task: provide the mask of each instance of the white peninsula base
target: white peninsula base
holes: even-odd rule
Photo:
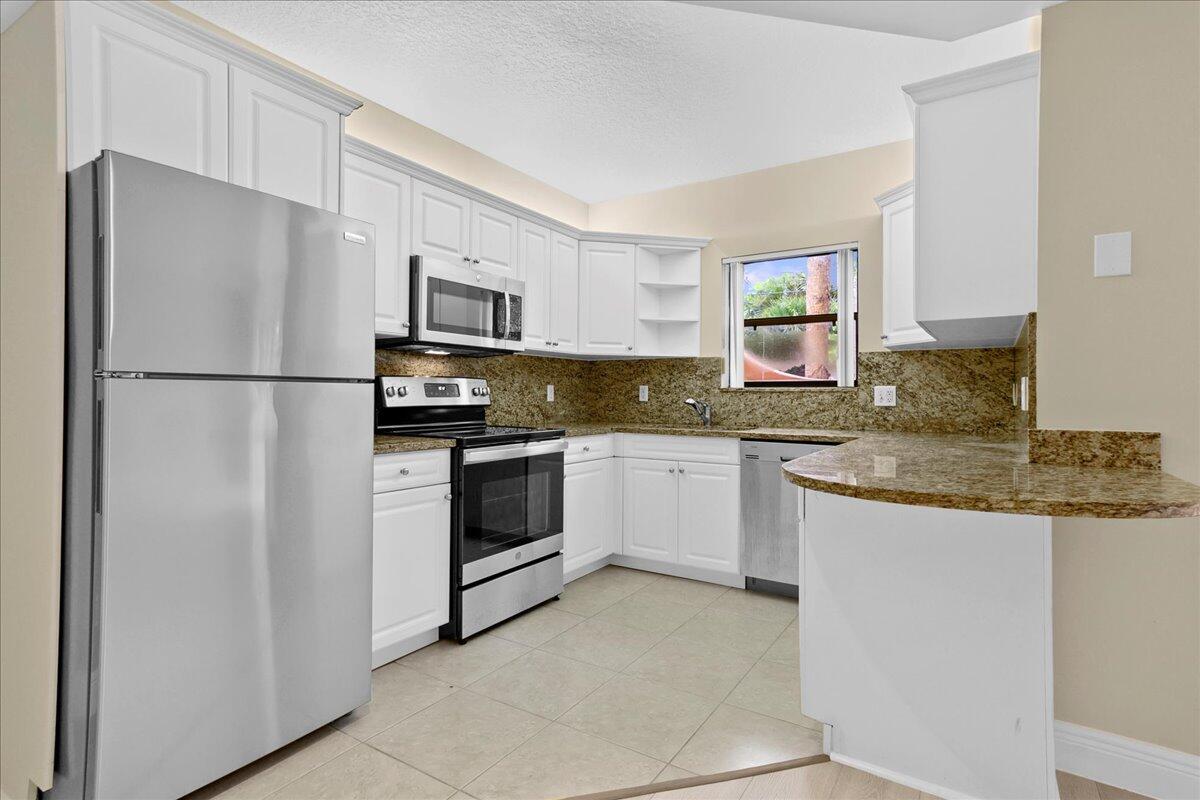
[[[1058,798],[1054,766],[1050,518],[914,506],[857,499],[798,488],[801,493],[801,703],[804,714],[829,724],[827,745],[831,758],[944,798]]]

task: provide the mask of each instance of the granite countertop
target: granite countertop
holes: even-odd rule
[[[1200,517],[1200,487],[1156,469],[1030,464],[1024,440],[955,434],[934,434],[816,429],[738,428],[607,423],[564,424],[568,437],[622,433],[828,443],[839,445],[783,464],[784,476],[797,486],[841,495],[901,504],[1045,516],[1108,518]],[[452,440],[394,436],[375,436],[375,454],[453,447]]]
[[[388,435],[375,435],[374,440],[374,455],[406,452],[443,449],[453,448],[454,440],[449,439]]]
[[[1110,468],[1029,463],[1025,444],[1012,439],[994,440],[963,435],[865,432],[845,444],[797,459],[782,466],[786,477],[797,486],[851,497],[903,504],[1045,516],[1132,519],[1200,516],[1200,487],[1153,468]]]
[[[713,436],[774,441],[824,442],[841,445],[794,460],[782,466],[787,479],[798,486],[842,495],[902,504],[1047,516],[1107,518],[1155,518],[1200,516],[1200,487],[1156,469],[1030,464],[1023,440],[966,435],[808,429],[695,427],[654,425],[591,424],[566,427],[568,437],[615,432],[669,435]]]

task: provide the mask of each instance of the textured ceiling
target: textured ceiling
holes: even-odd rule
[[[798,20],[947,41],[952,41],[1037,15],[1045,8],[1063,2],[1063,0],[852,0],[686,0],[677,0],[682,2]]]
[[[178,5],[384,106],[585,201],[592,202],[778,165],[908,138],[913,132],[899,85],[1023,53],[1029,48],[1029,22],[1016,23],[955,42],[942,42],[671,2],[452,2],[179,0]]]

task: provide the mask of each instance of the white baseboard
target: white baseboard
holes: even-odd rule
[[[439,628],[434,629],[414,635],[372,650],[371,668],[375,669],[388,663],[435,642],[439,639]]]
[[[735,588],[744,588],[746,578],[740,574],[726,573],[683,565],[657,561],[639,557],[617,554],[613,554],[611,563],[620,566],[722,585]]]
[[[835,752],[828,752],[831,761],[842,764],[883,779],[946,800],[975,800],[975,799],[944,787],[899,773]]]
[[[611,563],[612,559],[611,554],[598,560],[564,572],[564,585],[593,572]]]
[[[1056,765],[1059,770],[1160,800],[1193,799],[1200,797],[1200,755],[1193,755],[1152,744],[1062,721],[1055,721],[1055,739]]]

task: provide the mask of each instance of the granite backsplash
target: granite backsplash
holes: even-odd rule
[[[714,425],[721,427],[769,427],[940,432],[1013,435],[1019,422],[1012,402],[1017,350],[998,349],[867,352],[859,354],[859,386],[854,388],[765,389],[720,389],[722,358],[651,359],[590,361],[523,355],[476,358],[427,355],[388,350],[376,350],[376,374],[484,377],[491,384],[493,403],[488,415],[493,424],[541,426],[591,422],[602,423],[697,425],[697,415],[682,402],[690,396],[709,401],[714,407]],[[897,407],[874,407],[872,386],[896,385]],[[649,386],[649,402],[638,402],[638,385]],[[546,384],[555,385],[555,402],[546,401]]]

